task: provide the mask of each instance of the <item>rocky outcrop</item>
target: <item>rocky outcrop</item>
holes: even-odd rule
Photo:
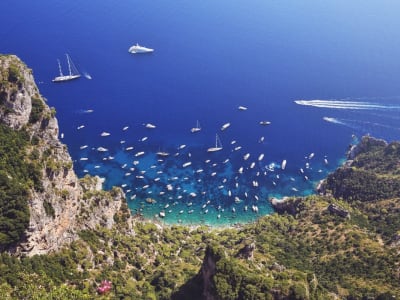
[[[35,142],[27,151],[27,158],[35,151],[36,163],[40,165],[42,170],[42,188],[38,190],[31,190],[29,200],[30,220],[24,241],[15,247],[12,252],[18,255],[27,255],[44,254],[57,250],[64,245],[76,239],[79,231],[86,228],[94,228],[99,225],[111,228],[114,223],[114,215],[119,212],[125,200],[123,192],[118,189],[108,192],[101,191],[101,179],[97,177],[79,180],[73,170],[71,158],[66,147],[58,139],[59,128],[54,109],[50,109],[41,95],[34,81],[32,73],[16,56],[0,56],[0,122],[16,130],[24,128]]]
[[[302,198],[296,198],[284,197],[283,199],[273,198],[271,198],[270,202],[273,207],[277,213],[282,214],[286,213],[294,216],[298,213],[300,209],[299,207],[302,201]]]
[[[252,260],[254,255],[254,252],[256,247],[254,242],[250,243],[246,243],[239,251],[237,256],[241,258],[247,259],[248,260]]]
[[[386,141],[368,136],[364,136],[360,142],[360,143],[351,146],[347,154],[348,161],[349,160],[355,160],[353,159],[359,155],[359,154],[368,152],[378,148],[383,148],[387,146],[388,145]]]
[[[334,214],[344,218],[350,218],[350,214],[349,211],[333,203],[329,205],[327,209],[331,214]]]
[[[214,292],[215,290],[213,282],[213,277],[216,273],[216,266],[217,262],[221,259],[221,253],[219,253],[218,249],[214,248],[215,247],[208,246],[206,250],[205,256],[203,262],[200,272],[201,279],[203,284],[202,298],[208,300],[212,300],[217,299]]]

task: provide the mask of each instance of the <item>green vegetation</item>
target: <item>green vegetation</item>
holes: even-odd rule
[[[38,166],[25,160],[26,149],[29,144],[29,137],[25,131],[14,131],[4,125],[0,124],[0,249],[3,249],[19,241],[23,235],[29,223],[29,211],[27,203],[30,189],[41,190],[41,176]]]
[[[400,261],[397,249],[382,243],[379,234],[358,226],[358,221],[330,214],[325,208],[333,202],[344,207],[346,203],[319,196],[311,196],[303,200],[302,208],[296,216],[271,214],[239,229],[210,230],[207,226],[193,229],[182,226],[161,227],[149,222],[136,222],[130,230],[125,220],[112,230],[102,229],[81,231],[79,239],[61,252],[45,256],[18,259],[2,254],[0,264],[0,286],[6,287],[12,297],[19,297],[22,284],[20,276],[32,278],[37,275],[39,280],[52,282],[48,285],[57,289],[64,288],[70,293],[79,293],[84,297],[95,297],[97,287],[104,278],[112,282],[113,289],[105,299],[188,299],[201,299],[205,282],[201,266],[206,267],[208,272],[214,267],[214,275],[209,278],[210,293],[218,299],[276,299],[283,296],[292,299],[330,299],[332,293],[348,299],[360,299],[365,296],[373,299],[381,295],[390,295],[400,296],[400,282],[396,271]],[[250,259],[240,254],[249,243],[254,243],[255,248]],[[23,292],[31,297],[39,292],[25,284]],[[350,207],[352,215],[361,214],[356,208]]]
[[[31,113],[29,119],[29,123],[33,124],[34,123],[38,122],[42,117],[43,116],[43,112],[45,108],[43,101],[39,98],[32,98],[32,108]]]
[[[240,228],[211,229],[207,227],[163,226],[150,222],[130,219],[126,203],[113,218],[116,224],[112,229],[101,227],[79,231],[79,238],[56,253],[30,257],[14,257],[3,251],[23,239],[29,222],[28,196],[32,190],[42,191],[41,170],[51,179],[54,174],[73,167],[55,161],[53,150],[44,144],[39,134],[28,137],[29,126],[40,121],[43,128],[55,111],[46,112],[46,105],[39,96],[33,98],[29,123],[24,130],[14,131],[4,125],[0,125],[0,251],[0,299],[204,299],[205,295],[220,299],[389,299],[400,298],[400,217],[400,143],[389,144],[366,137],[357,148],[357,154],[351,166],[341,168],[329,176],[324,186],[325,195],[291,199],[287,202],[294,208],[282,213],[263,217],[252,224],[244,225]],[[88,176],[79,180],[84,189],[78,220],[82,221],[91,214],[96,206],[109,204],[119,193],[116,188],[109,192],[91,190],[96,180]],[[0,105],[17,89],[22,80],[18,65],[13,65],[0,71]],[[101,296],[96,290],[104,279],[112,283],[112,289]],[[350,217],[343,217],[327,209],[331,203],[349,212]],[[51,201],[43,201],[43,207],[47,216],[56,217]],[[65,201],[69,201],[69,190],[54,190]]]

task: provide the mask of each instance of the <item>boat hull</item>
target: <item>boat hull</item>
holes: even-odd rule
[[[77,79],[81,77],[81,75],[68,75],[64,76],[60,76],[56,77],[51,81],[54,82],[63,82],[72,80]]]
[[[136,45],[131,47],[130,47],[128,51],[129,52],[133,54],[137,54],[150,53],[154,52],[154,49],[144,47]]]

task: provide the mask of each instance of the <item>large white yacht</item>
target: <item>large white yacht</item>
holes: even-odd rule
[[[71,59],[67,53],[66,55],[67,61],[69,74],[68,75],[64,75],[62,71],[61,64],[59,60],[58,61],[59,72],[60,74],[51,81],[55,82],[62,82],[69,81],[81,77],[80,73],[79,75],[79,72],[73,63]]]
[[[150,53],[154,51],[154,49],[149,48],[142,46],[140,46],[137,42],[137,44],[130,47],[128,51],[131,53],[135,54],[138,53]]]

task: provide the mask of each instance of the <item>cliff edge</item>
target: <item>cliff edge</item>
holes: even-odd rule
[[[122,190],[116,188],[109,192],[102,191],[102,180],[97,177],[86,177],[80,180],[73,171],[71,158],[65,145],[60,142],[58,138],[59,129],[54,109],[48,107],[44,98],[40,94],[33,77],[32,72],[20,59],[12,55],[0,55],[0,124],[9,128],[21,135],[27,135],[28,143],[23,148],[24,160],[37,169],[40,180],[40,185],[28,185],[26,204],[29,209],[29,224],[17,243],[13,243],[9,249],[12,253],[19,255],[24,254],[30,256],[37,254],[44,254],[57,250],[62,246],[76,239],[79,230],[101,226],[111,228],[114,223],[114,216],[123,209],[127,208]]]

